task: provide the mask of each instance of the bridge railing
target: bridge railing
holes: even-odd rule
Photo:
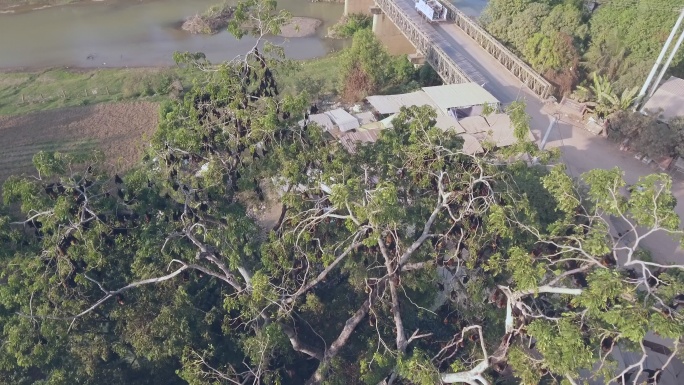
[[[376,4],[380,7],[385,14],[399,29],[414,46],[420,52],[424,55],[427,61],[447,84],[467,83],[472,81],[453,61],[442,49],[434,44],[430,39],[393,0],[375,0]]]
[[[547,99],[554,94],[554,87],[544,78],[525,63],[501,43],[492,36],[473,20],[453,5],[449,0],[445,0],[442,4],[448,8],[447,20],[452,21],[503,65],[515,76],[519,79],[536,94],[543,99]]]

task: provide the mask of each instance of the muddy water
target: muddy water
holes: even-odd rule
[[[211,61],[218,61],[230,59],[249,50],[256,42],[249,37],[238,41],[227,32],[211,35],[191,35],[179,29],[179,21],[188,16],[201,12],[220,0],[107,0],[105,1],[48,8],[24,13],[0,14],[0,68],[63,66],[96,67],[153,66],[173,64],[172,55],[174,51],[204,52]],[[284,45],[288,58],[306,59],[325,55],[333,50],[339,50],[345,42],[323,38],[328,27],[335,23],[343,13],[343,4],[313,3],[308,0],[279,0],[279,7],[290,11],[293,15],[318,18],[324,21],[316,36],[290,39],[272,38],[272,42]]]

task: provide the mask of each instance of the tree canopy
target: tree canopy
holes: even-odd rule
[[[25,384],[167,383],[172,384],[389,384],[578,382],[588,374],[605,380],[648,376],[647,368],[638,363],[618,371],[612,349],[649,354],[642,342],[649,331],[674,341],[672,355],[679,354],[683,326],[684,278],[681,266],[661,264],[646,257],[640,244],[655,231],[680,236],[670,177],[660,173],[644,177],[628,191],[620,170],[594,170],[573,181],[561,166],[549,167],[519,161],[497,149],[475,156],[462,153],[463,140],[457,132],[435,127],[436,112],[428,107],[404,108],[376,142],[344,147],[306,118],[310,110],[306,95],[280,96],[273,72],[279,59],[255,48],[238,60],[211,66],[201,55],[178,55],[178,59],[198,72],[196,82],[180,101],[170,101],[160,108],[160,123],[144,158],[126,175],[106,175],[99,154],[84,157],[40,152],[34,159],[37,175],[12,177],[4,183],[0,230],[0,339],[0,383]],[[521,142],[529,123],[519,102],[508,109]],[[611,235],[610,218],[627,221],[631,227],[625,234]],[[532,150],[523,142],[513,149]]]
[[[561,93],[570,91],[578,81],[591,80],[590,72],[598,72],[614,83],[618,92],[641,85],[658,55],[678,16],[679,9],[684,5],[681,0],[663,0],[643,1],[621,0],[598,2],[594,9],[590,11],[585,1],[571,0],[523,0],[517,1],[491,0],[481,18],[488,31],[522,55],[525,60],[551,80],[562,83],[572,72],[577,78],[568,86],[562,87]],[[674,74],[682,73],[680,64],[684,55],[680,51],[672,62]],[[573,52],[570,61],[557,59],[551,52]],[[570,39],[572,49],[568,50],[565,39]],[[581,69],[574,61],[573,57],[583,64]],[[571,72],[565,66],[569,63],[573,67]]]

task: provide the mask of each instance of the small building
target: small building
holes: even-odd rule
[[[384,95],[368,96],[366,99],[376,112],[377,111],[381,115],[394,114],[398,113],[402,107],[421,106],[427,105],[438,111],[438,107],[425,91],[416,91],[410,93],[391,95]]]
[[[314,114],[309,115],[309,121],[316,124],[320,127],[325,131],[328,132],[334,128],[334,124],[328,115],[324,113]]]
[[[459,119],[470,116],[481,115],[485,106],[488,105],[498,111],[499,105],[499,101],[492,94],[476,83],[461,83],[430,87],[423,87],[424,91],[437,106],[443,114]]]
[[[339,129],[341,132],[345,132],[356,129],[360,128],[359,120],[348,112],[341,108],[338,108],[333,110],[325,112],[325,113]]]
[[[654,94],[650,97],[643,107],[643,111],[647,113],[659,113],[659,120],[666,123],[676,117],[684,117],[684,79],[682,79],[672,76],[658,88]]]

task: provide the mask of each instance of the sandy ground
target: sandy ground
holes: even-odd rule
[[[292,20],[288,23],[281,27],[281,33],[278,35],[286,38],[303,37],[314,35],[316,33],[316,29],[322,24],[322,21],[318,19],[305,17],[292,17]]]
[[[67,108],[16,116],[0,116],[0,183],[12,174],[33,173],[32,156],[40,151],[55,151],[66,152],[99,149],[106,155],[107,169],[114,171],[123,171],[139,160],[144,146],[156,128],[158,121],[158,104],[148,102],[131,102],[127,103],[101,104],[92,106]]]

